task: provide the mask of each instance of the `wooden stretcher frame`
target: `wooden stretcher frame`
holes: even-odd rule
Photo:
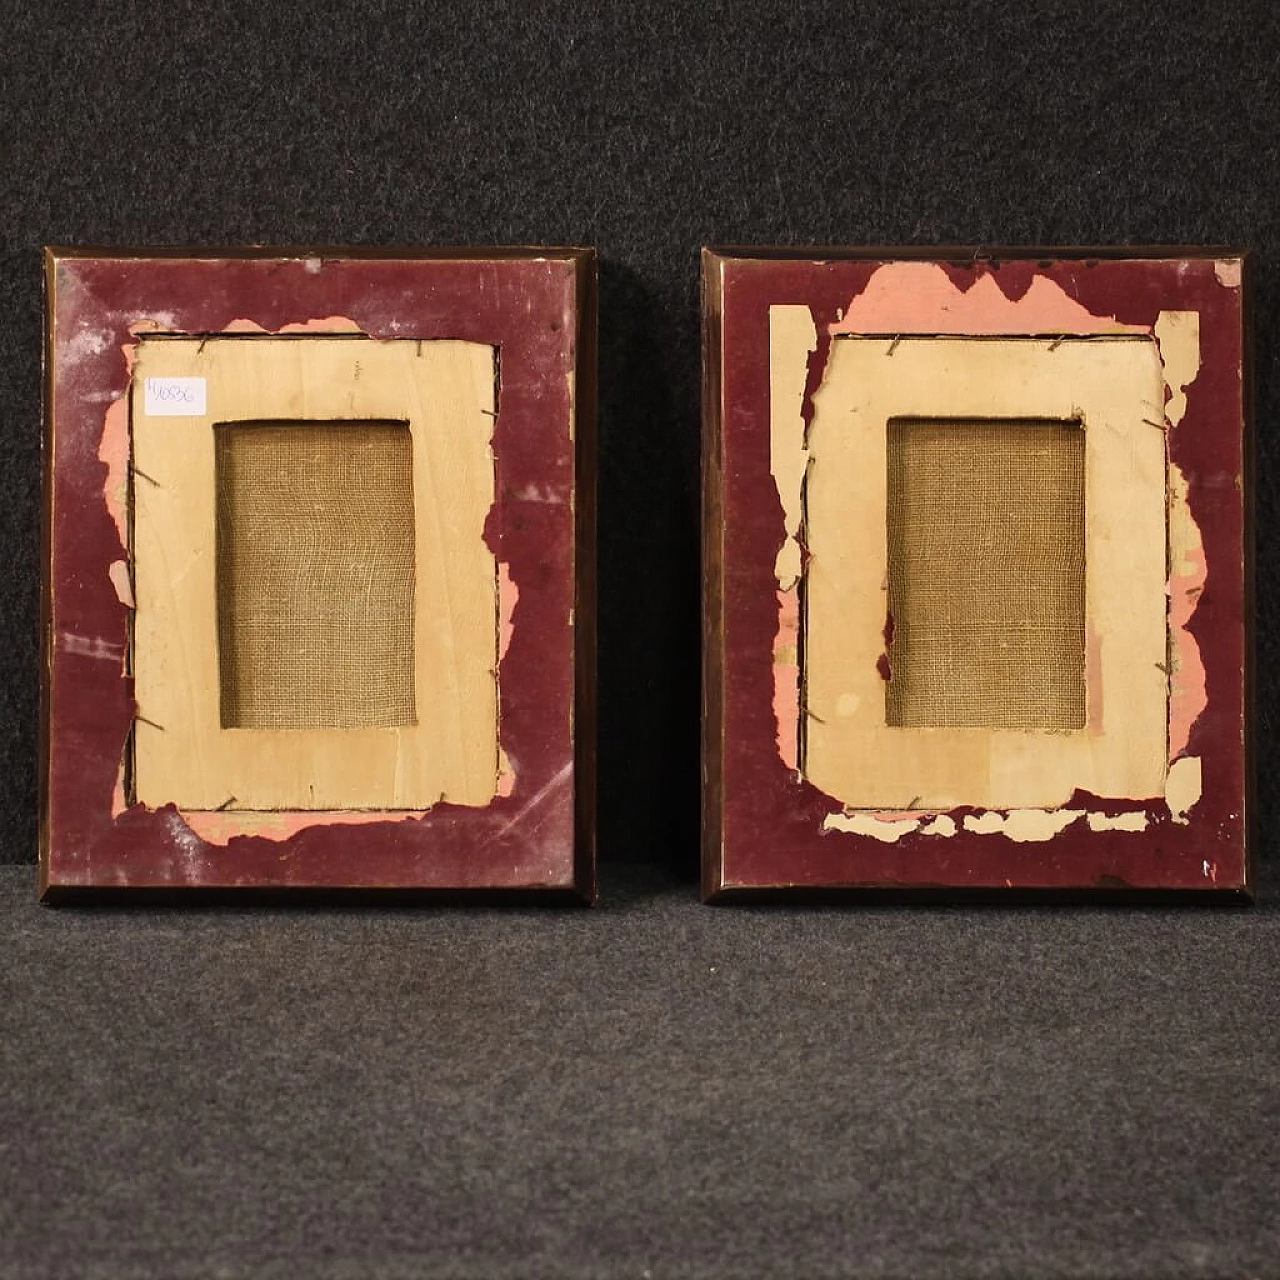
[[[595,413],[596,253],[582,248],[252,248],[47,249],[47,290],[40,893],[50,903],[90,896],[239,891],[404,892],[447,898],[535,894],[545,901],[591,902],[595,893]],[[467,462],[470,492],[492,494],[482,518],[468,507],[447,556],[417,535],[419,594],[425,563],[434,553],[437,576],[462,553],[497,575],[478,598],[493,624],[480,634],[480,663],[452,704],[454,721],[488,685],[497,720],[480,762],[498,746],[496,779],[440,776],[439,799],[425,804],[421,787],[374,783],[369,804],[347,794],[327,809],[257,801],[216,804],[200,776],[173,783],[160,750],[147,757],[159,789],[140,802],[133,773],[142,724],[133,664],[138,547],[181,546],[186,526],[213,551],[208,495],[216,408],[201,418],[143,418],[134,366],[167,375],[205,374],[210,354],[236,345],[261,363],[271,346],[306,355],[283,382],[264,376],[255,395],[237,372],[233,419],[403,418],[415,433],[414,505],[419,522],[442,497],[422,493],[424,480],[439,485],[459,456],[455,442],[432,455],[435,481],[419,465],[422,449],[459,413],[483,429],[484,466]],[[418,723],[401,730],[327,730],[328,747],[352,760],[351,780],[331,767],[332,786],[360,791],[360,760],[423,729]],[[160,618],[160,629],[195,612],[204,683],[209,685],[212,573],[192,556],[182,566],[202,582]],[[164,491],[134,469],[133,424],[146,424],[152,459],[174,463],[175,491],[202,508],[198,519],[163,507]],[[321,760],[295,748],[309,736],[276,732],[239,776],[247,790],[293,751],[296,779]],[[338,384],[378,371],[383,387],[397,375],[404,371],[402,398],[370,386],[332,413]],[[315,356],[324,344],[372,353],[364,362],[335,353],[326,394],[315,393]],[[188,755],[218,731],[216,701],[206,688],[201,731],[183,744]],[[175,451],[163,428],[184,429],[199,447]],[[153,656],[147,669],[154,698],[168,678]],[[143,576],[152,602],[164,574],[152,564]],[[397,746],[390,769],[424,769]],[[416,650],[432,621],[419,600]],[[139,540],[133,518],[149,501],[147,532]],[[452,395],[448,408],[432,407],[433,384]],[[159,798],[170,785],[190,793],[183,803]],[[420,690],[436,706],[445,693],[428,685]],[[417,655],[419,685],[432,676]],[[418,761],[444,749],[427,742]],[[235,751],[218,758],[235,772]]]
[[[1251,546],[1248,254],[1231,249],[730,248],[703,250],[704,591],[703,890],[709,900],[903,891],[913,896],[1114,894],[1249,895]],[[953,792],[976,731],[868,727],[861,749],[820,767],[821,787],[806,772],[807,723],[824,697],[817,733],[830,736],[832,712],[867,714],[866,689],[840,703],[840,683],[808,689],[805,649],[841,646],[870,667],[892,645],[882,589],[884,453],[855,431],[841,455],[846,471],[863,447],[865,473],[851,475],[853,536],[810,548],[804,522],[815,474],[850,415],[897,415],[1036,414],[1035,394],[993,408],[970,400],[959,382],[932,384],[919,368],[867,385],[868,363],[958,341],[1038,348],[1036,360],[1117,339],[1156,354],[1162,382],[1154,411],[1107,410],[1119,432],[1149,430],[1167,454],[1166,521],[1165,661],[1157,677],[1168,684],[1162,787],[1155,795],[1149,763],[1130,775],[1148,779],[1136,797],[1096,782],[1108,769],[1087,771],[1047,804],[999,798],[999,788],[961,804]],[[848,636],[805,636],[808,585],[853,603]],[[1106,688],[1091,674],[1089,734],[1103,722],[1093,711],[1102,692],[1111,695],[1105,722],[1123,738],[1128,730],[1114,673],[1138,668],[1114,663]],[[865,745],[900,735],[891,789],[874,782],[885,763]],[[1102,375],[1081,392],[1096,426],[1110,392]],[[832,548],[846,557],[836,589],[812,576],[832,573]],[[1074,417],[1069,390],[1045,416]],[[860,346],[863,374],[846,377]],[[1086,493],[1100,491],[1095,458]],[[1004,377],[992,366],[975,387]],[[1090,621],[1102,583],[1090,586]],[[912,787],[913,760],[926,781]],[[1022,761],[1035,738],[1022,734]]]

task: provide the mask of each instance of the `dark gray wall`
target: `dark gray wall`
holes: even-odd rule
[[[161,5],[4,3],[0,25],[0,497],[0,543],[7,549],[0,659],[0,859],[26,862],[35,854],[41,244],[594,242],[604,255],[601,304],[601,829],[603,858],[660,861],[694,872],[697,839],[698,603],[697,537],[698,393],[697,249],[705,242],[1236,242],[1258,250],[1259,505],[1265,533],[1277,490],[1271,475],[1280,240],[1280,25],[1271,4],[999,4],[673,3],[221,4],[180,1]],[[1271,664],[1273,552],[1261,554],[1260,670]],[[1272,701],[1263,686],[1261,756],[1268,754]],[[1263,769],[1263,817],[1276,806]]]

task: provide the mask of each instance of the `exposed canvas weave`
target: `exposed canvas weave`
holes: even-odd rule
[[[218,635],[222,726],[267,729],[304,729],[402,725],[415,723],[413,664],[414,538],[411,434],[404,423],[340,421],[336,422],[238,422],[216,427]]]
[[[888,725],[1050,730],[1080,729],[1085,723],[1084,631],[1085,594],[1084,487],[1085,433],[1080,423],[1030,419],[989,421],[901,419],[888,424],[888,546],[889,600],[894,629],[889,654],[892,676],[885,689]]]

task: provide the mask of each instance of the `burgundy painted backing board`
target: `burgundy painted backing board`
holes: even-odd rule
[[[1252,596],[1248,256],[1228,249],[807,249],[736,247],[703,251],[704,582],[703,890],[709,901],[788,894],[905,891],[920,894],[1064,894],[1163,893],[1247,897],[1251,889],[1247,829],[1252,795],[1249,729]],[[844,806],[808,782],[780,750],[783,728],[775,703],[775,649],[782,621],[775,561],[787,535],[781,496],[770,466],[770,307],[808,307],[817,337],[809,362],[803,410],[807,432],[831,344],[857,310],[862,331],[901,332],[916,302],[892,285],[902,264],[931,265],[946,307],[963,316],[983,296],[988,309],[1013,313],[1030,294],[1070,320],[1048,332],[1079,333],[1074,316],[1101,317],[1118,326],[1149,333],[1163,311],[1197,312],[1201,361],[1175,430],[1167,422],[1168,458],[1188,480],[1188,506],[1202,536],[1204,579],[1186,626],[1204,664],[1204,701],[1180,753],[1202,768],[1201,792],[1185,815],[1161,803],[1105,800],[1077,792],[1067,803],[1082,814],[1051,838],[1028,844],[1000,833],[1005,816],[955,808],[945,815],[953,835],[927,834],[902,813],[882,815],[910,828],[892,842],[842,829],[829,822]],[[934,316],[920,336],[977,333]],[[1017,321],[988,330],[1019,337],[1043,330]]]
[[[530,891],[577,902],[595,899],[594,603],[596,258],[593,250],[522,248],[385,250],[255,249],[50,249],[46,257],[47,295],[41,858],[41,897],[54,902],[97,891],[287,889],[459,892]],[[448,804],[349,825],[315,812],[277,836],[198,833],[172,804],[153,810],[129,801],[119,784],[136,707],[126,667],[130,612],[110,574],[128,554],[105,498],[108,464],[100,455],[107,412],[131,392],[127,354],[141,331],[209,335],[247,327],[269,333],[340,316],[370,338],[463,339],[498,347],[500,381],[493,439],[496,493],[484,538],[518,592],[499,669],[499,740],[513,775],[508,791],[483,808]]]

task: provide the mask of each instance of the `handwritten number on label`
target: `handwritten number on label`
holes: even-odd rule
[[[194,403],[195,397],[190,388],[186,386],[156,381],[151,388],[154,399],[163,402]]]

